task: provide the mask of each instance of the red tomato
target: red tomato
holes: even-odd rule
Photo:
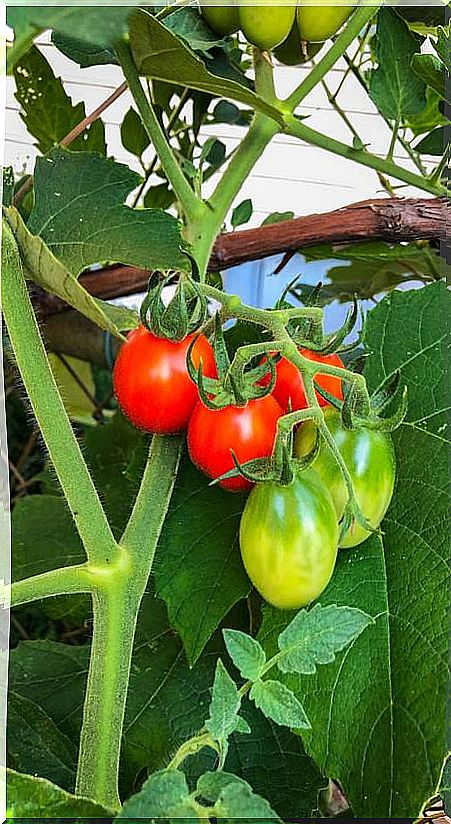
[[[297,367],[285,358],[281,358],[275,365],[276,373],[276,382],[272,393],[286,414],[288,411],[290,402],[292,411],[308,408],[302,377]],[[341,379],[335,376],[318,374],[313,378],[317,384],[339,399],[343,398]],[[306,349],[299,348],[300,354],[312,361],[338,367],[344,367],[343,363],[339,356],[335,354],[325,355]],[[316,395],[320,406],[328,406],[328,402],[317,392]],[[268,385],[271,376],[267,375],[260,381],[264,385]]]
[[[216,478],[234,468],[232,449],[240,463],[271,455],[275,438],[278,418],[284,413],[273,396],[269,395],[263,398],[249,400],[244,407],[228,406],[222,409],[210,410],[200,402],[196,406],[189,423],[188,432],[188,448],[192,462],[211,478]],[[254,485],[240,475],[220,482],[221,487],[234,491],[249,489]]]
[[[127,338],[118,355],[113,371],[113,384],[117,400],[124,413],[137,428],[156,434],[171,434],[185,429],[194,408],[199,399],[197,388],[189,376],[186,365],[187,351],[195,335],[189,335],[179,342],[157,337],[141,325],[128,334]],[[196,368],[202,358],[203,374],[211,378],[217,375],[212,347],[204,336],[200,334],[193,349],[192,356]]]

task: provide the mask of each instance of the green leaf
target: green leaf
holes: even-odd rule
[[[77,280],[53,254],[40,237],[32,234],[25,225],[18,211],[13,206],[4,210],[4,214],[14,234],[25,271],[26,277],[66,302],[101,328],[110,332],[114,335],[120,337],[120,331],[132,328],[137,325],[137,316],[133,311],[112,305],[93,297],[84,288]]]
[[[174,12],[164,20],[164,25],[172,32],[185,40],[188,45],[192,50],[200,53],[209,55],[212,48],[219,45],[223,42],[223,38],[212,31],[203,18],[195,8],[182,8]]]
[[[396,122],[401,122],[408,116],[422,111],[425,106],[425,84],[415,73],[411,67],[412,56],[419,51],[421,39],[410,30],[408,26],[393,9],[382,7],[378,14],[376,56],[379,65],[376,70],[372,71],[369,78],[369,94],[383,116]]]
[[[263,824],[273,824],[281,820],[265,799],[255,794],[248,783],[230,774],[226,779],[211,778],[211,774],[203,781],[199,781],[198,788],[202,793],[215,794],[219,789],[219,794],[215,802],[213,812],[215,818],[220,819],[245,821],[257,819]]]
[[[23,497],[16,502],[11,518],[12,536],[12,581],[18,581],[60,567],[85,562],[86,558],[82,543],[75,528],[71,514],[62,498],[41,494]],[[90,613],[90,599],[88,595],[61,596],[43,600],[42,609],[48,615],[56,619],[70,616],[76,620],[83,621]]]
[[[234,732],[242,734],[251,734],[252,731],[250,726],[246,720],[240,716],[237,716],[236,726]]]
[[[281,727],[268,719],[245,697],[240,711],[250,725],[252,732],[251,736],[233,735],[230,740],[229,751],[225,765],[227,770],[239,775],[251,785],[255,792],[266,797],[271,805],[284,820],[295,819],[304,816],[308,818],[316,816],[318,791],[326,785],[327,780],[322,777],[313,761],[305,754],[300,737],[285,727]]]
[[[443,99],[447,99],[446,92],[444,66],[441,60],[433,54],[414,54],[411,64],[414,71],[417,75]]]
[[[32,819],[41,817],[54,819],[91,817],[96,818],[111,818],[113,813],[89,799],[73,796],[56,785],[45,779],[19,773],[9,769],[6,774],[7,780],[7,794],[8,818],[25,818]]]
[[[8,764],[18,771],[38,775],[51,781],[69,791],[73,791],[75,785],[76,763],[76,747],[58,728],[39,706],[30,700],[18,695],[10,690],[8,694],[8,727],[7,746]]]
[[[130,43],[136,64],[141,74],[166,82],[179,84],[182,77],[184,86],[202,91],[214,96],[232,98],[268,115],[278,122],[282,124],[282,115],[276,108],[266,102],[247,87],[233,80],[211,73],[200,59],[174,34],[147,11],[141,10],[134,12],[130,21]]]
[[[241,561],[238,544],[238,526],[245,500],[245,495],[228,493],[217,486],[211,487],[207,478],[193,467],[186,455],[180,467],[176,485],[158,545],[155,566],[155,583],[157,594],[167,602],[170,623],[180,633],[190,664],[195,662],[214,631],[234,604],[249,593],[251,586]]]
[[[122,143],[125,149],[139,158],[149,145],[150,140],[139,115],[135,109],[131,107],[127,112],[121,125],[121,137]]]
[[[253,205],[251,199],[247,199],[243,201],[236,207],[233,210],[231,218],[231,224],[233,228],[235,228],[240,225],[247,223],[251,217],[253,212]]]
[[[228,673],[220,659],[217,662],[210,707],[210,716],[207,720],[205,725],[214,739],[221,742],[226,741],[229,735],[236,730],[237,717],[241,702],[241,698],[235,683]]]
[[[83,101],[74,106],[70,97],[66,94],[61,78],[56,78],[50,65],[40,50],[33,46],[15,66],[14,75],[16,86],[15,96],[21,107],[20,115],[29,133],[37,139],[37,147],[43,153],[59,143],[67,134],[85,118],[85,107]],[[98,119],[71,143],[71,150],[97,151],[102,154],[106,153],[104,126],[102,120]]]
[[[407,418],[392,435],[397,457],[397,478],[393,499],[382,525],[383,537],[373,536],[352,550],[340,553],[333,577],[321,600],[321,605],[334,604],[356,607],[374,616],[376,625],[362,635],[327,667],[319,667],[315,676],[281,675],[281,680],[302,699],[313,729],[302,737],[307,749],[323,772],[338,779],[357,817],[415,817],[423,802],[435,792],[444,754],[448,657],[447,643],[449,598],[449,469],[447,460],[444,345],[447,338],[444,322],[449,312],[449,294],[443,281],[418,290],[391,293],[368,314],[366,344],[371,353],[365,371],[370,391],[374,391],[398,369],[410,395]],[[268,655],[276,653],[278,636],[290,620],[283,612],[267,609],[259,638]],[[428,688],[431,668],[434,672],[434,691]]]
[[[126,819],[151,818],[182,817],[189,800],[189,790],[184,773],[177,770],[167,771],[163,770],[153,774],[144,784],[141,791],[125,802],[123,807],[114,820]]]
[[[248,635],[240,631],[231,629],[224,629],[223,636],[227,650],[233,662],[240,672],[243,678],[247,680],[257,680],[261,676],[263,668],[266,662],[266,656],[259,642]]]
[[[291,690],[279,681],[273,680],[269,680],[263,681],[259,680],[253,684],[250,693],[250,697],[258,708],[263,712],[266,717],[280,725],[300,729],[309,729],[311,725],[306,715],[304,708]]]
[[[446,149],[446,142],[447,134],[444,126],[439,126],[415,145],[415,150],[421,154],[433,155],[434,156],[442,156]]]
[[[51,39],[53,44],[63,55],[77,63],[82,68],[90,67],[96,65],[100,65],[117,64],[118,62],[113,48],[99,46],[76,38],[69,35],[53,31]]]
[[[407,119],[406,125],[410,128],[415,136],[424,134],[431,131],[435,127],[441,125],[446,125],[448,121],[444,116],[442,109],[444,105],[441,97],[428,86],[426,89],[426,107],[418,114],[414,115],[410,115]]]
[[[281,222],[293,219],[294,217],[294,211],[287,211],[285,212],[274,212],[268,215],[262,222],[262,226],[275,224]]]
[[[176,197],[172,189],[170,189],[167,183],[162,183],[149,188],[144,197],[144,206],[147,208],[162,209],[164,210],[169,208],[173,204],[176,199]]]
[[[53,149],[46,157],[37,159],[35,173],[35,204],[27,227],[32,234],[40,235],[54,255],[75,275],[91,264],[106,260],[116,261],[149,269],[186,268],[187,263],[179,248],[181,239],[178,222],[174,217],[158,210],[134,210],[124,205],[125,198],[141,181],[141,177],[126,166],[91,153],[73,153],[60,149]]]
[[[226,123],[230,125],[245,126],[249,124],[249,112],[244,112],[234,104],[225,100],[221,100],[216,105],[212,113],[212,119],[214,123]]]
[[[278,640],[279,649],[284,654],[277,660],[277,665],[282,673],[295,672],[303,674],[315,674],[317,664],[329,664],[335,660],[336,653],[342,650],[359,636],[374,620],[361,610],[333,605],[323,607],[318,603],[308,610],[301,610],[281,634]]]
[[[98,47],[110,47],[125,33],[127,20],[131,12],[131,2],[128,6],[110,7],[107,14],[104,7],[88,7],[84,6],[81,13],[79,7],[49,6],[28,5],[24,7],[8,5],[7,24],[14,29],[14,44],[8,51],[8,72],[30,47],[33,40],[40,32],[49,29],[92,44]]]

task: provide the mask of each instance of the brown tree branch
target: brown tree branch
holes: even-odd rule
[[[293,252],[321,244],[339,245],[378,240],[394,243],[421,240],[445,241],[448,204],[444,198],[416,199],[388,198],[361,202],[328,213],[311,215],[257,228],[228,233],[219,236],[215,244],[209,267],[210,271],[220,271],[245,262],[281,253]],[[105,300],[137,293],[146,289],[150,272],[136,267],[118,265],[80,275],[80,281],[90,294]],[[44,317],[67,308],[62,301],[39,290],[38,302]]]

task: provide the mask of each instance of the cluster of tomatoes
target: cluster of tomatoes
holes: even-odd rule
[[[248,42],[265,51],[273,51],[278,60],[287,65],[299,65],[306,62],[319,50],[324,42],[335,34],[350,15],[353,9],[352,5],[334,5],[330,6],[298,3],[294,0],[286,0],[280,5],[274,4],[273,0],[269,3],[262,2],[258,5],[235,5],[232,1],[225,5],[211,4],[212,0],[201,0],[202,13],[209,26],[220,36],[227,36],[240,30]]]
[[[216,378],[217,372],[213,348],[205,336],[191,334],[177,342],[156,336],[142,325],[129,334],[116,359],[113,376],[116,398],[123,412],[137,428],[155,434],[172,434],[186,430],[190,458],[197,467],[214,480],[235,468],[232,450],[240,464],[270,456],[273,450],[279,418],[289,411],[307,408],[302,376],[294,365],[282,357],[275,363],[276,379],[272,392],[266,396],[248,400],[244,406],[230,405],[216,409],[207,408],[200,399],[197,387],[189,376],[186,362],[189,348],[194,365],[207,377]],[[241,475],[220,480],[221,487],[234,491],[251,489],[240,523],[240,544],[243,561],[249,577],[265,600],[280,608],[298,608],[319,597],[332,576],[339,546],[350,547],[361,543],[370,533],[358,524],[353,524],[340,540],[339,522],[343,517],[349,495],[341,470],[326,441],[321,437],[319,450],[312,463],[300,472],[289,486],[266,482],[254,485]],[[390,436],[383,432],[363,427],[350,430],[343,427],[340,413],[317,394],[318,401],[323,407],[326,424],[350,473],[359,507],[371,524],[377,527],[386,511],[393,492],[395,469],[394,451]],[[301,458],[311,452],[316,440],[316,423],[307,420],[296,431],[293,456]],[[343,397],[340,377],[317,373],[316,384],[339,399]],[[323,355],[301,348],[301,355],[322,364],[344,366],[337,354]]]

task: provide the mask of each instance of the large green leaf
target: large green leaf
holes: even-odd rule
[[[449,591],[448,461],[445,438],[446,414],[444,365],[445,313],[449,296],[442,282],[420,290],[390,293],[369,315],[366,342],[372,353],[365,372],[372,391],[399,368],[410,393],[407,419],[393,435],[397,457],[397,480],[393,500],[383,524],[384,537],[373,536],[355,549],[341,551],[332,581],[321,598],[321,605],[335,603],[360,608],[372,615],[376,623],[331,664],[311,676],[285,675],[280,679],[299,694],[313,727],[302,738],[321,770],[340,781],[358,817],[415,817],[425,798],[432,796],[439,776],[445,745],[445,709]],[[270,655],[277,651],[277,637],[292,616],[268,607],[259,639]],[[434,690],[430,689],[430,672],[434,672]]]
[[[135,210],[123,205],[127,195],[141,183],[141,177],[126,166],[95,154],[69,151],[57,148],[50,151],[45,157],[37,159],[34,179],[35,203],[27,227],[31,233],[41,237],[55,256],[75,275],[91,264],[108,260],[150,269],[187,268],[187,258],[180,253],[181,236],[177,220],[165,212],[151,209]]]
[[[83,818],[91,817],[95,819],[110,818],[113,813],[89,799],[73,796],[56,785],[45,779],[19,773],[12,770],[7,770],[7,814],[9,818],[22,818],[27,819],[44,818],[56,819]]]
[[[228,493],[217,486],[210,488],[208,479],[196,470],[186,457],[180,468],[176,486],[158,546],[155,567],[156,592],[167,602],[170,622],[182,637],[188,658],[192,664],[196,661],[211,635],[234,604],[249,593],[251,585],[242,565],[238,544],[238,526],[245,500],[245,495]]]
[[[8,70],[12,69],[16,63],[29,48],[34,38],[43,30],[50,29],[69,36],[95,45],[99,47],[107,47],[113,45],[115,41],[125,33],[127,21],[134,3],[130,2],[126,5],[109,7],[107,13],[104,7],[93,7],[87,2],[81,10],[80,3],[76,6],[42,6],[31,4],[26,6],[8,5],[7,23],[14,29],[14,43],[12,48],[8,49]]]
[[[446,94],[447,90],[445,79],[444,63],[438,57],[432,54],[415,54],[412,59],[412,67],[416,74],[443,99],[449,99]]]
[[[131,310],[104,302],[91,296],[78,281],[59,260],[55,257],[42,239],[37,235],[32,235],[25,225],[18,211],[13,207],[4,208],[4,215],[14,235],[25,272],[26,277],[66,302],[101,328],[119,337],[121,330],[127,330],[137,325],[137,315]]]
[[[76,763],[76,748],[72,741],[62,734],[54,722],[32,701],[9,691],[8,698],[8,727],[7,750],[8,765],[18,771],[38,775],[51,781],[69,791],[73,791],[75,785]]]
[[[377,69],[371,72],[369,80],[369,93],[381,113],[387,118],[401,123],[407,116],[422,111],[426,103],[425,93],[426,87],[424,81],[411,68],[411,57],[420,50],[421,39],[410,30],[408,26],[393,9],[382,7],[378,15],[376,56],[378,63]]]
[[[195,8],[182,8],[169,15],[165,20],[164,25],[177,35],[185,40],[192,50],[209,55],[212,48],[219,45],[224,39],[219,35],[215,34]]]
[[[95,65],[118,64],[114,49],[107,46],[97,46],[89,42],[75,38],[69,35],[53,31],[52,34],[52,43],[61,53],[78,64],[82,68],[90,67]]]
[[[189,48],[184,42],[148,12],[143,9],[132,14],[130,22],[130,42],[136,64],[141,74],[166,82],[178,84],[183,77],[184,86],[202,91],[214,96],[234,99],[268,115],[278,122],[282,122],[282,114],[274,107],[265,101],[243,84],[208,71],[205,65]]]
[[[37,147],[43,153],[59,143],[67,134],[85,118],[85,104],[81,102],[74,106],[70,98],[66,93],[61,79],[55,76],[50,65],[40,50],[33,46],[16,65],[14,71],[16,86],[15,96],[21,107],[20,115],[31,135],[37,139]],[[98,119],[71,143],[71,150],[96,151],[104,155],[106,150],[103,120]]]

